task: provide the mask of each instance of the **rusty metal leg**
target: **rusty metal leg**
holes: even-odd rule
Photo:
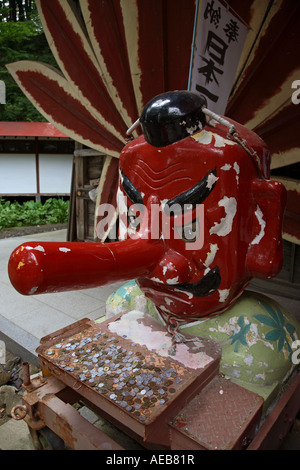
[[[53,376],[34,381],[29,381],[24,388],[28,390],[23,396],[23,405],[19,405],[14,409],[15,419],[24,419],[28,426],[36,449],[39,449],[39,435],[46,426],[52,431],[74,450],[122,450],[121,446],[111,439],[104,433],[91,424],[84,418],[79,413],[70,403],[66,403],[56,395],[66,396],[70,395],[71,401],[75,391],[71,390],[63,383]]]
[[[275,407],[248,448],[248,450],[274,450],[279,448],[292,425],[300,408],[300,371],[292,382]]]
[[[29,386],[31,384],[30,373],[29,363],[28,362],[24,362],[22,367],[23,375],[23,382],[24,386]]]
[[[32,440],[33,445],[35,450],[41,450],[41,448],[38,436],[37,431],[33,429],[29,426],[28,425],[28,429]]]

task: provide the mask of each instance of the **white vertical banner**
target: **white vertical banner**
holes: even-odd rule
[[[202,6],[201,10],[198,14],[194,48],[191,67],[192,73],[190,79],[190,84],[189,89],[204,96],[207,101],[207,108],[219,114],[224,114],[233,84],[237,68],[241,55],[248,30],[247,26],[242,22],[217,0],[202,0]]]

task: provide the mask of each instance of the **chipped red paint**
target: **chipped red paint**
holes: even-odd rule
[[[139,28],[139,64],[141,72],[141,83],[140,87],[143,99],[142,104],[143,106],[154,96],[164,91],[164,51],[165,43],[163,33],[163,9],[161,1],[154,6],[150,0],[136,2],[138,6]]]
[[[132,141],[123,150],[120,157],[120,167],[123,176],[120,180],[120,190],[127,194],[129,203],[135,203],[137,192],[147,210],[141,220],[139,230],[123,241],[106,244],[54,243],[30,243],[20,246],[12,255],[9,262],[9,273],[12,284],[19,292],[27,295],[100,286],[111,282],[128,280],[137,278],[141,290],[160,309],[181,318],[203,317],[220,313],[233,304],[253,276],[260,277],[275,276],[280,270],[282,263],[282,244],[281,236],[282,216],[285,204],[285,190],[281,183],[264,179],[251,158],[240,145],[226,142],[227,130],[219,126],[206,126],[206,132],[211,133],[210,144],[200,132],[163,147],[156,147],[147,142],[143,135]],[[178,227],[183,235],[184,222],[179,218],[166,215],[171,231],[167,235],[164,223],[157,225],[158,231],[156,234],[152,216],[164,200],[169,202],[171,210],[182,197],[192,206],[186,211],[191,220],[199,216],[192,207],[198,190],[201,195],[201,202],[205,207],[205,223],[200,222],[203,244],[199,246],[196,239],[192,246],[184,236],[174,236]],[[269,160],[265,144],[250,130],[235,123],[241,139],[245,139],[261,160]],[[256,214],[258,206],[263,214],[264,226]],[[223,146],[216,145],[213,135],[223,139]],[[216,247],[215,253],[211,253],[212,245]],[[224,225],[224,206],[227,220]],[[170,167],[172,172],[172,183],[169,176]],[[110,181],[110,170],[105,180]],[[74,264],[78,265],[80,270],[74,270]],[[207,261],[210,253],[211,261]]]
[[[240,145],[228,145],[225,140],[223,146],[215,145],[213,138],[206,140],[202,138],[211,132],[225,139],[227,135],[226,129],[216,124],[214,127],[206,126],[204,131],[171,144],[159,147],[153,146],[142,136],[125,146],[120,157],[120,169],[123,175],[121,187],[132,203],[136,203],[138,193],[142,196],[143,204],[148,208],[150,199],[156,196],[158,204],[165,200],[171,209],[188,190],[195,187],[206,175],[213,171],[217,179],[210,192],[200,203],[204,205],[205,222],[190,208],[192,220],[200,220],[200,231],[203,235],[203,245],[195,247],[188,246],[184,237],[170,236],[164,234],[165,253],[150,276],[138,280],[139,286],[144,293],[160,310],[169,312],[182,318],[191,317],[203,317],[222,312],[233,304],[252,277],[275,277],[282,267],[282,245],[281,234],[283,213],[285,206],[285,189],[282,184],[264,178],[257,169],[253,161]],[[250,148],[254,150],[259,157],[263,167],[268,166],[270,160],[266,146],[253,132],[235,122],[235,127]],[[215,233],[213,228],[221,219],[224,223],[224,208],[221,208],[223,200],[230,201],[234,204],[232,224],[226,233]],[[206,258],[213,244],[218,247],[211,264],[207,266]],[[182,285],[186,290],[191,286],[196,289],[193,294],[192,301],[187,300],[187,294],[182,292]],[[177,234],[176,224],[182,228],[183,222],[178,222],[173,216],[170,234]],[[234,170],[230,172],[224,169],[229,165],[230,169],[239,168],[238,181]],[[257,215],[258,207],[262,214],[266,229]],[[226,299],[220,300],[220,292],[226,292]],[[155,130],[149,133],[153,138]],[[150,122],[155,121],[151,114]],[[157,102],[153,109],[158,109]]]
[[[108,167],[106,175],[107,184],[103,189],[101,197],[100,203],[103,203],[109,200],[112,204],[116,204],[116,196],[118,187],[119,171],[119,163],[118,159],[112,158]]]
[[[186,426],[188,424],[185,422],[175,421],[174,424],[177,428],[182,428]]]
[[[121,280],[130,280],[138,276],[144,276],[150,273],[164,250],[162,241],[159,242],[137,238],[125,242],[99,243],[71,242],[35,242],[25,243],[17,248],[10,257],[8,272],[10,279],[15,288],[24,295],[38,294],[44,292],[51,293],[98,286]],[[128,261],[128,252],[133,254]],[[62,257],[63,255],[63,270],[61,267]],[[74,269],[77,265],[81,269]]]
[[[109,95],[100,75],[98,70],[90,57],[88,57],[82,43],[81,38],[74,30],[73,26],[66,16],[61,4],[58,0],[47,1],[41,0],[41,8],[47,24],[48,31],[52,38],[55,38],[55,46],[64,69],[72,80],[79,88],[82,94],[88,99],[91,104],[100,114],[104,115],[106,120],[112,124],[120,133],[125,135],[127,128],[118,111],[115,107]]]
[[[239,16],[245,23],[249,25],[251,21],[253,13],[252,4],[253,6],[253,0],[243,0],[242,2],[239,0],[219,0],[226,8],[229,4],[232,9],[233,15],[235,11]]]
[[[123,15],[126,4],[116,0],[104,0],[99,3],[87,0],[93,31],[100,47],[113,82],[128,113],[133,121],[137,118],[137,98],[134,94],[129,58],[131,51],[127,49],[125,28],[138,28],[139,46],[137,66],[141,73],[140,89],[143,105],[156,94],[173,89],[185,89],[187,85],[195,6],[195,0],[156,0],[155,5],[149,0],[138,0],[132,4],[136,11],[138,23],[124,23]],[[238,122],[245,123],[277,92],[296,63],[294,53],[299,27],[299,1],[283,1],[279,10],[272,19],[266,33],[253,43],[256,48],[254,59],[247,65],[238,89],[234,93],[228,105],[226,114]],[[58,60],[92,105],[102,113],[107,121],[116,125],[118,130],[124,133],[126,127],[121,119],[122,110],[116,108],[103,84],[95,58],[88,57],[80,36],[74,29],[66,16],[61,0],[46,1],[41,0],[41,6],[45,31],[48,31],[58,52]],[[247,24],[251,24],[254,17],[253,0],[230,0],[229,4]],[[289,149],[290,135],[285,140],[284,149]],[[286,127],[280,131],[283,135],[290,132]],[[276,142],[271,143],[272,151],[276,152]],[[279,55],[281,59],[279,68],[277,60]],[[85,33],[82,26],[83,38]],[[78,11],[76,17],[80,16]]]
[[[167,75],[165,81],[165,90],[187,89],[189,72],[190,58],[189,52],[191,48],[193,27],[195,10],[195,1],[191,0],[169,0],[167,3],[166,22],[168,34],[165,31],[166,48],[167,52],[165,58],[167,62]],[[178,40],[179,30],[180,32],[180,40]]]
[[[42,113],[45,109],[48,119],[54,122],[62,132],[87,145],[117,157],[123,146],[122,139],[128,127],[128,120],[136,120],[143,106],[156,95],[167,90],[187,89],[196,0],[137,0],[130,2],[118,0],[111,0],[76,2],[37,0],[37,5],[41,4],[43,26],[66,82],[66,87],[58,91],[59,100],[54,98],[59,85],[42,74],[35,76],[35,82],[25,79],[24,71],[20,74],[26,92],[27,84]],[[249,43],[246,56],[225,113],[230,118],[254,129],[265,141],[276,158],[276,166],[280,167],[280,153],[288,155],[290,150],[298,147],[298,131],[296,127],[300,116],[300,107],[286,102],[289,90],[292,97],[292,81],[299,78],[295,73],[297,65],[296,46],[299,42],[300,26],[300,4],[298,0],[264,1],[259,4],[253,0],[228,0],[230,7],[252,28],[253,44]],[[93,42],[88,31],[93,31],[95,40],[101,51],[109,77],[102,71],[91,46]],[[67,17],[66,11],[72,2],[74,15],[73,24]],[[133,35],[133,46],[138,45],[137,57],[126,42]],[[116,105],[116,95],[118,95],[121,105]],[[111,90],[108,85],[109,79],[114,86]],[[290,161],[296,162],[296,157],[291,156]],[[79,99],[76,93],[76,86],[79,90]],[[98,114],[103,118],[100,125]],[[80,93],[85,99],[80,102]],[[80,9],[84,2],[85,8]]]
[[[118,189],[119,169],[119,160],[115,158],[110,158],[109,164],[106,172],[104,184],[101,188],[99,187],[98,191],[101,191],[100,198],[98,194],[98,208],[102,204],[110,204],[117,208],[117,193]],[[115,214],[105,214],[100,216],[96,210],[96,227],[104,217],[107,225],[112,223]],[[99,235],[101,236],[99,238],[103,239],[102,234],[101,235],[97,233],[97,237]]]
[[[269,26],[265,34],[260,36],[260,40],[255,54],[255,58],[251,64],[244,70],[242,82],[229,103],[226,111],[226,115],[244,124],[248,122],[267,100],[271,100],[280,90],[289,75],[297,66],[297,60],[295,54],[295,48],[299,37],[300,23],[300,2],[291,0],[293,1],[284,1],[276,15],[271,20]]]
[[[139,63],[142,75],[141,78],[141,89],[143,100],[143,106],[156,95],[168,90],[181,89],[186,89],[188,84],[190,56],[195,8],[195,4],[194,0],[183,0],[161,1],[153,3],[151,0],[138,0],[139,28]],[[180,34],[180,40],[177,39]]]
[[[127,50],[124,46],[126,42],[124,26],[120,2],[115,0],[111,0],[108,2],[96,2],[91,0],[86,1],[91,21],[91,25],[97,42],[104,58],[106,66],[113,80],[113,84],[118,91],[125,107],[132,121],[135,122],[138,117],[138,113],[132,83],[128,55]]]
[[[290,149],[299,147],[299,119],[300,109],[295,105],[291,103],[290,105],[283,108],[275,115],[271,117],[264,123],[253,130],[267,143],[271,153],[276,153],[288,151]]]
[[[300,193],[295,190],[287,190],[287,204],[285,213],[283,231],[290,236],[291,236],[300,241]]]
[[[96,119],[92,117],[86,108],[73,98],[71,95],[67,95],[65,91],[53,80],[34,71],[18,71],[17,75],[20,82],[24,87],[38,103],[42,103],[47,114],[53,118],[54,122],[58,120],[68,126],[71,130],[76,129],[76,132],[83,137],[88,138],[91,142],[96,144],[101,143],[106,147],[116,151],[120,151],[124,144],[110,134]]]

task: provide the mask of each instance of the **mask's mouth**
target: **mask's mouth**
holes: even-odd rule
[[[215,292],[218,288],[221,282],[221,277],[219,269],[217,265],[216,267],[210,270],[202,279],[197,282],[193,283],[185,283],[177,284],[176,287],[177,290],[184,291],[190,293],[195,297],[202,297],[207,296]]]
[[[183,283],[171,285],[169,284],[157,284],[158,291],[166,291],[170,294],[175,291],[181,291],[186,293],[191,294],[195,297],[204,297],[213,294],[217,290],[220,285],[221,281],[221,277],[219,267],[217,266],[211,269],[203,278],[198,281],[194,283]],[[139,280],[144,284],[142,288],[149,288],[148,279],[143,278]],[[186,303],[190,303],[187,300]]]

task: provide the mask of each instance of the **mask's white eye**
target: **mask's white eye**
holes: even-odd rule
[[[182,226],[179,226],[175,227],[178,234],[181,239],[186,242],[195,242],[198,238],[200,234],[200,227],[199,220],[198,218],[193,220],[193,221]]]

